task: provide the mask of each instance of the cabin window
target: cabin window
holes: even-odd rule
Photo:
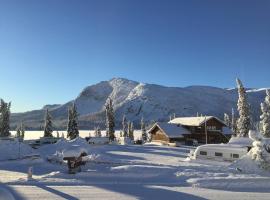
[[[216,130],[216,126],[208,126],[207,129],[210,130]]]
[[[205,151],[200,151],[200,155],[207,155],[207,152]]]
[[[224,156],[223,155],[223,154],[219,152],[215,152],[215,156],[220,157]]]
[[[235,158],[239,158],[239,154],[233,154],[232,157]]]

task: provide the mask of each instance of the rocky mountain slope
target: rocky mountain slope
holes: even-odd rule
[[[79,120],[80,129],[85,129],[92,128],[96,126],[104,127],[105,116],[104,105],[108,97],[112,98],[114,104],[117,126],[120,126],[121,120],[124,113],[129,120],[133,121],[138,124],[142,116],[147,122],[156,121],[169,121],[169,116],[174,113],[178,116],[196,116],[197,113],[205,115],[214,115],[222,118],[225,112],[230,114],[232,108],[236,109],[238,95],[236,89],[227,89],[205,86],[193,86],[181,88],[179,87],[167,87],[159,85],[149,84],[145,84],[121,78],[115,78],[109,81],[103,81],[97,84],[87,87],[81,92],[77,98],[62,105],[46,105],[43,109],[22,113],[14,113],[11,115],[12,129],[21,121],[24,121],[28,128],[39,129],[43,124],[44,109],[48,108],[53,116],[55,126],[60,129],[65,128],[66,124],[68,106],[75,102],[80,115]],[[253,119],[258,119],[260,113],[259,106],[263,100],[265,95],[265,89],[248,90],[248,96],[252,111]]]

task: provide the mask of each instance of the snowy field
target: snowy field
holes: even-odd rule
[[[80,144],[89,152],[89,162],[82,168],[82,172],[74,175],[68,174],[66,164],[50,163],[46,161],[46,157],[54,153],[65,146],[63,142],[56,145],[46,145],[35,151],[42,156],[34,159],[10,160],[0,162],[0,199],[75,199],[167,199],[269,199],[270,193],[270,174],[239,172],[235,168],[230,167],[230,163],[205,161],[189,161],[186,159],[191,147],[172,147],[152,145],[103,145],[99,146]],[[27,180],[27,170],[31,165],[33,168],[33,180]],[[78,145],[84,140],[78,140]]]

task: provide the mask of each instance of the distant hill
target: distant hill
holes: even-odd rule
[[[55,128],[62,129],[66,127],[67,112],[68,106],[75,102],[80,115],[79,120],[80,129],[89,129],[97,126],[104,127],[105,116],[104,107],[106,101],[109,96],[113,100],[117,124],[116,125],[120,127],[122,115],[125,114],[128,120],[134,121],[137,126],[142,116],[147,122],[156,121],[169,121],[169,116],[174,113],[178,116],[196,116],[197,113],[205,115],[215,115],[222,119],[225,112],[230,114],[233,107],[237,113],[236,107],[238,95],[236,89],[225,89],[207,86],[191,86],[182,88],[178,87],[167,87],[159,85],[141,83],[121,78],[115,78],[108,81],[103,81],[97,84],[89,86],[82,90],[76,99],[70,101],[62,105],[45,105],[42,109],[21,113],[12,113],[11,118],[11,126],[14,128],[20,121],[24,121],[27,127],[33,129],[38,129],[43,125],[44,111],[48,108],[53,116]],[[265,89],[248,89],[248,99],[251,105],[252,115],[255,120],[259,120],[260,110],[260,104],[263,100],[265,96]]]

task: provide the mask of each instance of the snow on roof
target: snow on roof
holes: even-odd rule
[[[233,145],[248,146],[252,146],[253,140],[251,138],[247,137],[231,137],[231,138],[228,143],[229,144]]]
[[[238,150],[242,151],[246,151],[246,147],[240,145],[234,144],[205,144],[207,145],[202,145],[197,147],[196,151],[201,150],[207,150],[205,149],[212,150],[222,150],[223,152],[227,151]]]
[[[213,118],[217,120],[221,123],[225,125],[224,122],[216,117],[212,116],[201,116],[199,117],[182,117],[176,118],[170,121],[169,122],[169,123],[174,124],[179,124],[187,126],[200,126],[205,123],[205,119],[206,121],[206,122]]]
[[[182,134],[190,134],[189,130],[186,129],[180,126],[175,125],[177,124],[172,124],[164,122],[159,122],[155,124],[148,132],[150,132],[157,126],[162,130],[170,137],[183,137]]]

